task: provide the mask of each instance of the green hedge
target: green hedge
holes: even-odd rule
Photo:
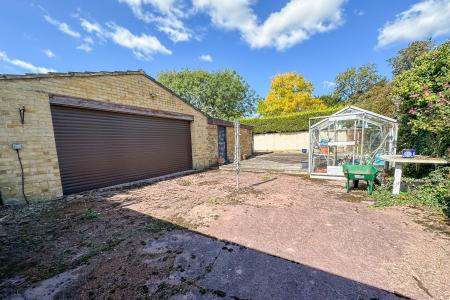
[[[324,116],[330,115],[342,108],[341,107],[335,108],[330,108],[325,110],[300,112],[282,116],[261,118],[250,118],[242,119],[240,123],[254,126],[254,133],[258,134],[263,133],[281,133],[290,132],[307,131],[309,126],[309,118],[313,117]]]

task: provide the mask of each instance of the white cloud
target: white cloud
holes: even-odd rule
[[[357,16],[361,16],[365,15],[365,12],[361,10],[356,9],[352,12]]]
[[[332,81],[326,81],[328,80],[324,81],[323,80],[322,84],[324,87],[329,88],[334,88],[336,84],[336,83]]]
[[[76,38],[80,38],[81,36],[81,34],[71,28],[70,27],[67,23],[58,21],[58,20],[52,18],[48,15],[45,15],[44,18],[47,22],[56,27],[62,32],[68,35]]]
[[[0,52],[0,61],[3,61],[11,65],[15,66],[33,73],[41,73],[56,72],[56,70],[50,68],[35,66],[32,64],[28,62],[22,60],[9,58],[5,52],[1,51]]]
[[[207,62],[212,62],[213,60],[212,56],[208,54],[202,54],[204,55],[200,55],[198,58],[199,60]]]
[[[193,34],[191,30],[185,26],[182,20],[188,16],[189,14],[183,2],[179,0],[117,0],[121,3],[127,4],[131,9],[134,15],[139,19],[147,23],[155,23],[159,31],[164,32],[174,42],[188,41],[192,38]],[[151,6],[154,12],[150,12],[145,10],[144,6]]]
[[[194,7],[198,10],[206,12],[211,18],[213,23],[218,27],[230,30],[239,30],[243,39],[253,48],[274,47],[279,50],[288,48],[309,38],[314,34],[328,31],[337,27],[343,23],[342,14],[342,6],[346,0],[290,0],[280,11],[272,13],[263,23],[259,22],[251,7],[254,1],[248,0],[193,0]]]
[[[91,45],[94,44],[94,41],[92,37],[86,37],[83,39],[84,43]]]
[[[377,47],[383,47],[398,42],[406,42],[445,35],[450,33],[450,0],[426,0],[415,4],[405,11],[396,16],[395,21],[386,23],[379,33]]]
[[[55,26],[61,31],[73,37],[82,39],[81,44],[76,47],[76,49],[87,52],[91,52],[96,41],[101,41],[110,40],[119,45],[126,48],[131,49],[136,57],[147,60],[157,53],[169,55],[173,53],[163,45],[156,37],[146,34],[135,35],[126,28],[122,27],[111,22],[104,26],[94,21],[87,20],[86,18],[81,17],[79,12],[73,15],[75,17],[79,19],[81,27],[88,34],[84,37],[78,32],[72,29],[65,23],[51,18],[44,8],[39,8],[45,13],[44,17],[46,21]],[[171,6],[176,0],[163,1],[165,0],[142,0],[147,3],[151,2],[158,6],[161,12],[179,13]],[[142,2],[139,0],[129,1],[130,2]]]
[[[44,49],[42,52],[49,58],[53,58],[56,57],[56,56],[52,50],[48,49]]]
[[[89,33],[93,33],[100,37],[104,36],[105,34],[105,33],[101,25],[95,22],[91,22],[83,18],[80,18],[81,25],[83,29]]]
[[[92,51],[94,49],[87,43],[83,43],[76,47],[76,49],[81,50],[87,52],[87,53]]]
[[[153,55],[157,53],[169,55],[173,53],[161,44],[159,40],[156,37],[145,34],[135,35],[125,28],[117,25],[113,23],[107,25],[111,30],[108,34],[108,36],[112,41],[121,46],[132,50],[136,57],[143,59],[150,59]]]
[[[83,40],[82,44],[78,45],[76,48],[76,49],[81,50],[87,52],[87,53],[92,51],[93,50],[92,45],[94,45],[94,39],[92,37],[88,36],[86,37],[84,37]]]
[[[80,23],[82,27],[90,36],[85,37],[82,44],[77,47],[77,49],[87,52],[92,51],[92,47],[95,43],[94,39],[104,41],[109,40],[121,46],[132,50],[132,51],[136,57],[147,60],[151,58],[153,55],[158,53],[163,54],[171,54],[172,52],[160,43],[160,42],[156,37],[145,34],[135,35],[126,28],[118,25],[112,22],[109,23],[104,26],[94,21],[89,21],[79,16]]]

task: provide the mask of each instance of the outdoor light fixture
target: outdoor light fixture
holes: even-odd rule
[[[25,106],[22,106],[22,108],[19,108],[19,113],[21,121],[21,124],[24,124],[25,118]]]

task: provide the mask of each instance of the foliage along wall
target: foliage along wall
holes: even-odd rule
[[[343,108],[341,107],[334,107],[321,110],[313,111],[308,111],[273,117],[259,118],[252,118],[242,119],[240,123],[254,126],[254,134],[267,133],[275,133],[294,132],[305,131],[309,130],[309,118],[314,117],[330,115]]]

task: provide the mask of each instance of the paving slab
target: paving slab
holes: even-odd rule
[[[292,174],[307,174],[308,170],[308,155],[299,153],[281,152],[275,152],[269,153],[256,155],[246,160],[241,161],[241,171],[264,172],[272,172]],[[220,169],[227,170],[234,170],[234,164],[228,164],[220,167]]]

